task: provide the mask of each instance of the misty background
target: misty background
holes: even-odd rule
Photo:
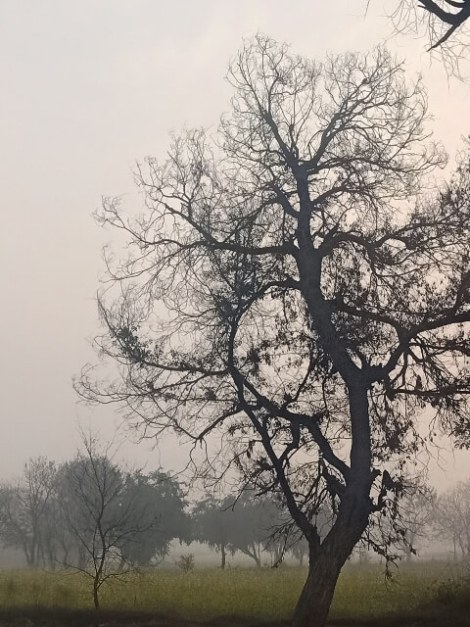
[[[441,140],[452,158],[461,143],[462,120],[468,118],[469,87],[447,77],[443,65],[426,51],[426,40],[393,35],[384,0],[372,0],[366,16],[366,0],[336,0],[330,3],[297,0],[292,7],[278,0],[240,0],[236,2],[173,0],[83,0],[79,3],[60,0],[0,0],[0,71],[2,94],[0,99],[1,203],[0,242],[1,348],[0,397],[1,401],[0,478],[18,474],[29,457],[44,455],[59,462],[74,456],[79,439],[78,427],[98,429],[104,438],[111,438],[123,421],[116,406],[90,408],[79,403],[71,382],[87,362],[97,361],[90,342],[99,329],[95,296],[104,267],[100,248],[115,235],[97,227],[91,216],[104,196],[121,196],[126,208],[138,210],[142,204],[132,181],[136,160],[165,153],[170,133],[186,126],[216,128],[220,114],[229,108],[230,89],[224,78],[230,57],[235,54],[243,38],[264,31],[277,40],[291,42],[295,53],[321,59],[327,52],[366,51],[382,40],[405,62],[409,75],[423,71],[436,140]],[[155,447],[151,441],[133,445],[131,436],[120,447],[120,455],[135,465],[176,470],[185,463],[185,450],[175,441]],[[439,490],[470,474],[470,453],[442,453],[431,465],[431,481]]]

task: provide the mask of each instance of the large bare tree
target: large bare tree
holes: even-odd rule
[[[262,492],[281,492],[287,509],[309,544],[309,572],[294,615],[295,626],[324,626],[341,568],[375,516],[394,505],[409,460],[413,461],[426,438],[421,416],[444,426],[463,442],[468,435],[469,349],[469,167],[465,159],[450,187],[436,196],[421,193],[433,168],[444,161],[440,150],[427,140],[426,97],[420,82],[407,84],[403,67],[381,48],[365,57],[349,54],[318,63],[290,54],[287,46],[261,36],[246,43],[231,64],[228,76],[234,90],[231,113],[225,116],[214,140],[198,129],[174,139],[166,160],[148,159],[136,174],[146,205],[141,214],[126,217],[117,200],[105,200],[100,220],[128,237],[127,257],[107,257],[112,288],[101,296],[99,306],[106,330],[98,341],[103,356],[118,364],[120,374],[114,382],[99,384],[97,373],[85,369],[78,389],[83,396],[97,401],[126,403],[130,418],[151,434],[171,429],[197,444],[209,438],[210,467],[220,472],[231,464]],[[317,521],[326,508],[331,514],[327,529]]]

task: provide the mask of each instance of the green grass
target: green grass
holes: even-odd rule
[[[148,612],[177,619],[205,622],[216,620],[229,625],[229,617],[256,622],[287,621],[291,615],[306,574],[306,570],[285,567],[276,570],[270,569],[197,570],[189,574],[167,570],[129,575],[125,581],[113,580],[102,588],[102,605],[106,610]],[[401,569],[391,581],[387,581],[380,566],[349,565],[345,569],[339,581],[331,613],[331,622],[339,624],[383,624],[388,620],[397,624],[429,624],[440,615],[449,619],[452,613],[452,626],[459,624],[455,612],[460,611],[467,616],[469,608],[470,586],[455,583],[456,572],[444,564],[425,564]],[[91,609],[92,605],[89,581],[79,574],[24,571],[0,571],[0,612],[11,614],[16,608],[35,610],[54,610],[59,608],[71,610]]]
[[[428,563],[409,566],[404,565],[389,579],[385,579],[383,567],[375,566],[352,565],[346,568],[338,583],[331,613],[332,619],[353,620],[376,619],[395,616],[412,617],[422,615],[426,611],[430,617],[440,603],[439,598],[443,584],[450,579],[461,579],[462,573],[446,564],[438,563]]]

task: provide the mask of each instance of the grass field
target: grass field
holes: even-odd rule
[[[150,616],[168,617],[166,621],[151,624],[215,624],[226,625],[245,624],[287,624],[305,577],[305,570],[285,567],[278,569],[197,570],[188,574],[177,571],[163,570],[128,576],[125,581],[113,580],[102,589],[102,610],[113,615],[113,624],[139,624],[135,616],[145,616],[147,625]],[[353,625],[470,625],[470,589],[455,568],[441,563],[425,563],[401,568],[391,581],[386,581],[380,566],[349,565],[345,568],[338,585],[331,613],[330,624]],[[91,624],[85,616],[92,606],[89,582],[78,574],[23,571],[0,571],[0,624],[18,624],[10,621],[25,617],[26,625],[73,624]],[[79,621],[53,622],[65,610],[70,617],[84,615]],[[120,622],[115,616],[123,617]]]

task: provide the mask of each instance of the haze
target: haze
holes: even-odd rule
[[[294,9],[277,0],[240,0],[236,3],[211,0],[161,2],[156,0],[84,0],[80,2],[3,0],[0,4],[0,69],[3,89],[0,104],[2,218],[0,230],[2,321],[0,332],[2,355],[0,381],[2,436],[0,443],[0,477],[18,472],[29,456],[45,455],[59,461],[71,456],[78,445],[77,424],[90,425],[109,437],[121,421],[115,407],[92,409],[79,405],[71,381],[85,363],[96,359],[88,340],[99,330],[95,296],[102,270],[101,247],[114,234],[101,231],[90,217],[103,195],[122,195],[129,206],[139,206],[132,175],[135,160],[164,153],[170,131],[192,126],[216,127],[220,114],[228,108],[230,90],[224,78],[228,60],[237,50],[242,38],[260,31],[292,43],[294,51],[321,59],[327,51],[366,50],[392,35],[384,2],[374,0],[366,18],[364,1],[337,0],[328,4],[312,0],[296,0]],[[393,36],[388,45],[405,59],[410,75],[423,67],[436,134],[452,156],[457,148],[469,106],[469,86],[448,79],[441,64],[427,55],[425,41]],[[168,467],[184,458],[184,450],[177,457],[174,444],[163,452],[152,450],[149,444],[125,445],[125,455],[134,463]],[[449,484],[460,475],[470,474],[469,454],[447,455],[443,470],[434,465],[433,476],[438,485]]]

